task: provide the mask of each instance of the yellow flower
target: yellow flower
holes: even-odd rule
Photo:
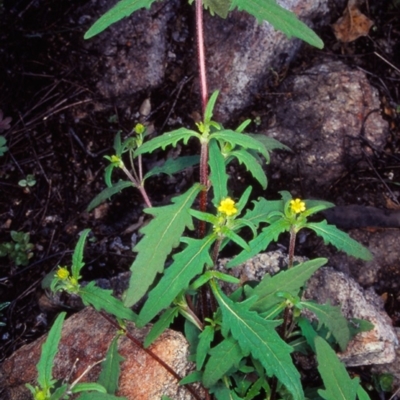
[[[298,214],[303,212],[306,210],[306,206],[304,201],[300,201],[302,200],[298,198],[297,199],[291,200],[290,203],[290,207],[293,213]]]
[[[56,273],[56,277],[59,279],[64,281],[68,279],[69,275],[69,271],[64,267],[59,267],[58,271]]]
[[[226,214],[226,216],[231,216],[237,213],[238,211],[236,207],[235,208],[235,203],[230,197],[226,197],[228,198],[223,199],[220,204],[218,208],[218,211],[224,214]]]

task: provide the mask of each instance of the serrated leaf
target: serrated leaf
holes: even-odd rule
[[[177,157],[176,159],[170,158],[161,166],[157,166],[153,168],[145,174],[144,179],[148,179],[149,177],[163,173],[170,176],[187,168],[199,164],[199,156],[183,156],[181,157]]]
[[[114,23],[124,18],[130,16],[134,12],[142,8],[149,8],[155,0],[123,0],[118,3],[95,22],[85,34],[83,39],[88,39],[100,33]]]
[[[79,396],[77,400],[129,400],[125,397],[120,397],[105,393],[93,392],[84,392]]]
[[[333,225],[329,225],[326,220],[322,220],[324,221],[318,223],[308,222],[305,226],[310,229],[323,238],[325,243],[329,243],[333,245],[340,250],[341,250],[354,257],[362,259],[362,260],[369,261],[373,259],[372,255],[368,249],[353,239],[346,233],[338,229]]]
[[[220,149],[216,141],[212,140],[209,143],[209,156],[210,176],[209,178],[212,184],[213,191],[214,195],[213,199],[213,203],[216,207],[220,204],[221,200],[227,197],[227,187],[228,175],[226,171],[225,161]]]
[[[244,219],[248,220],[258,227],[260,223],[265,223],[268,219],[269,214],[272,212],[283,212],[284,208],[284,202],[281,200],[267,200],[264,198],[259,198],[257,201],[253,201],[254,206],[253,210],[247,211],[244,217]]]
[[[268,158],[268,153],[263,145],[259,141],[244,133],[241,133],[230,130],[223,130],[212,133],[209,137],[209,139],[215,139],[219,141],[226,142],[230,143],[233,146],[237,145],[242,147],[246,149],[251,149],[256,151],[263,155],[266,158]]]
[[[249,296],[257,296],[256,302],[249,308],[260,313],[268,310],[283,300],[281,298],[275,295],[278,293],[284,291],[294,296],[298,295],[300,289],[314,273],[316,271],[327,262],[327,258],[317,258],[319,259],[310,260],[300,264],[285,271],[282,271],[272,277],[266,274],[261,281],[254,289],[250,291]]]
[[[203,384],[208,388],[214,385],[219,380],[229,371],[235,367],[237,369],[240,361],[244,356],[244,355],[237,341],[230,336],[229,336],[209,351],[210,357],[205,367],[202,380]]]
[[[210,246],[215,240],[215,236],[208,236],[201,240],[188,238],[180,239],[187,244],[186,248],[181,252],[173,256],[174,261],[165,271],[164,275],[156,286],[149,294],[149,296],[139,315],[137,322],[138,327],[143,326],[156,316],[159,311],[169,306],[172,302],[183,290],[188,288],[192,279],[197,275],[201,274],[205,265],[212,265],[212,261],[209,252]]]
[[[315,47],[322,49],[324,45],[321,39],[317,36],[315,32],[297,18],[297,16],[292,12],[285,9],[277,4],[275,0],[232,0],[231,10],[237,8],[245,11],[252,15],[260,22],[264,20],[268,22],[276,29],[281,31],[289,37],[289,38],[293,36],[301,39]]]
[[[277,140],[273,138],[269,137],[264,134],[257,134],[247,133],[247,135],[260,142],[265,148],[269,156],[265,159],[268,165],[270,161],[269,153],[274,150],[277,149],[282,150],[291,151],[291,149]]]
[[[211,344],[214,338],[214,329],[211,325],[207,325],[204,329],[199,336],[199,342],[197,347],[196,358],[196,366],[197,370],[201,370],[209,350],[210,350]]]
[[[111,394],[115,394],[118,388],[119,383],[120,369],[121,371],[120,364],[124,359],[118,352],[118,336],[115,336],[111,342],[107,352],[105,361],[102,362],[102,369],[97,382],[106,388],[107,393]]]
[[[307,343],[311,348],[315,353],[315,339],[318,335],[318,334],[312,326],[310,321],[304,317],[300,317],[297,323],[301,330],[302,334],[302,336],[306,339]]]
[[[318,390],[318,394],[326,400],[355,400],[359,383],[359,379],[354,377],[353,381],[348,374],[344,365],[338,358],[336,354],[325,340],[319,336],[315,338],[315,343],[318,365],[318,370],[324,383],[325,390]]]
[[[255,157],[245,150],[242,149],[240,150],[230,152],[230,155],[237,158],[240,163],[245,165],[246,168],[261,185],[264,190],[267,186],[267,178],[265,172]]]
[[[350,332],[347,319],[343,315],[341,311],[340,307],[327,304],[322,305],[317,303],[313,301],[303,301],[298,304],[303,306],[314,313],[317,317],[320,323],[324,324],[329,330],[335,338],[340,347],[344,352],[350,339]]]
[[[54,364],[54,360],[55,356],[58,351],[58,347],[61,337],[63,323],[67,312],[63,312],[58,315],[50,331],[46,340],[42,346],[42,349],[40,359],[37,365],[38,375],[37,382],[41,388],[47,388],[52,386],[52,369]]]
[[[232,259],[227,265],[228,269],[239,265],[266,249],[271,242],[278,239],[279,235],[287,230],[289,230],[290,226],[288,222],[284,219],[280,219],[274,222],[263,230],[257,237],[249,242],[250,251],[244,250],[237,256]]]
[[[156,275],[164,270],[164,265],[167,257],[171,252],[173,248],[178,246],[182,235],[185,228],[193,229],[193,225],[192,218],[189,212],[190,208],[201,189],[200,185],[196,184],[185,193],[172,199],[173,204],[166,206],[156,208],[144,209],[146,213],[154,215],[154,219],[146,226],[139,231],[145,235],[133,250],[139,253],[131,267],[132,272],[129,285],[124,302],[128,307],[134,305],[137,301],[141,299],[155,279]]]
[[[300,375],[293,363],[290,354],[293,349],[282,340],[276,331],[277,322],[264,320],[255,312],[248,310],[248,301],[244,303],[234,303],[221,292],[213,281],[212,288],[221,309],[223,318],[222,323],[222,333],[225,337],[228,331],[232,333],[233,338],[237,340],[243,352],[246,353],[250,352],[253,357],[260,361],[269,376],[274,375],[286,388],[292,395],[294,400],[304,400],[304,396],[300,379]]]
[[[203,3],[205,8],[209,9],[211,16],[212,14],[213,17],[214,13],[221,17],[225,19],[227,17],[231,4],[231,0],[204,0]]]
[[[153,325],[144,342],[144,347],[146,348],[152,344],[171,324],[179,313],[179,307],[174,307],[166,310],[165,311],[154,325]]]
[[[106,290],[95,286],[95,282],[91,281],[87,286],[80,288],[79,293],[81,297],[84,304],[93,306],[97,310],[103,310],[115,316],[115,317],[132,321],[136,321],[137,316],[132,310],[128,308],[119,300],[112,295],[112,290]]]
[[[97,383],[93,382],[83,382],[75,385],[71,390],[72,393],[78,393],[88,391],[94,391],[98,393],[102,393],[106,394],[107,392],[105,388],[101,385]]]
[[[133,183],[129,181],[119,181],[111,186],[106,188],[101,192],[91,201],[87,207],[87,211],[89,212],[108,199],[115,194],[119,193],[122,190],[128,187],[134,187]]]
[[[146,142],[135,151],[135,156],[146,153],[150,153],[159,148],[165,149],[167,146],[172,145],[175,147],[177,143],[182,139],[185,145],[191,137],[197,137],[200,141],[201,135],[195,131],[184,128],[179,128],[178,130],[172,131],[161,135],[154,138],[147,142]]]
[[[357,390],[357,394],[358,400],[371,400],[369,395],[368,394],[363,388],[361,385],[359,385]]]
[[[72,276],[78,280],[80,276],[80,271],[85,264],[83,261],[83,257],[85,242],[88,235],[90,231],[90,229],[86,229],[81,232],[80,231],[80,236],[73,253],[71,270],[72,274]]]

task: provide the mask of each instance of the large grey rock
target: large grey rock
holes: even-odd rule
[[[91,308],[87,308],[67,319],[64,324],[58,353],[55,359],[53,371],[55,379],[66,379],[71,382],[78,378],[87,367],[103,359],[110,343],[116,333],[116,328]],[[175,400],[190,400],[194,398],[186,388],[179,385],[177,380],[156,361],[124,336],[119,340],[119,352],[125,359],[121,365],[118,395],[125,396],[130,400],[149,400],[160,399],[163,394]],[[25,400],[31,397],[24,384],[28,382],[33,383],[37,377],[36,365],[40,356],[41,347],[46,337],[42,338],[19,349],[9,358],[0,365],[0,397],[4,400]],[[150,350],[153,352],[181,376],[185,376],[191,368],[191,364],[187,361],[188,353],[188,344],[183,335],[167,329],[159,339],[150,346]],[[135,338],[142,342],[149,329],[138,330],[134,328],[133,324],[128,324],[128,330]],[[82,380],[93,382],[97,380],[101,365],[97,365],[86,374]]]
[[[320,63],[297,75],[287,78],[281,86],[280,91],[289,95],[276,103],[276,122],[274,126],[266,130],[265,134],[278,140],[291,148],[293,153],[272,154],[272,163],[287,176],[302,180],[302,187],[306,195],[323,196],[327,188],[345,172],[358,163],[367,155],[372,154],[372,150],[379,151],[385,145],[388,134],[388,123],[381,117],[379,94],[377,90],[371,86],[364,72],[350,68],[339,61]]]
[[[259,24],[254,17],[244,12],[235,11],[230,13],[226,20],[216,17],[206,16],[205,32],[206,38],[207,69],[209,81],[210,92],[219,88],[220,95],[215,114],[219,122],[225,122],[234,115],[235,111],[241,110],[262,95],[265,79],[272,76],[271,70],[280,71],[283,67],[288,65],[301,48],[302,42],[298,39],[293,38],[289,39],[282,33],[277,31],[267,22]],[[295,13],[300,19],[311,27],[315,26],[312,21],[318,22],[319,25],[327,25],[330,21],[330,0],[282,0],[277,3]]]

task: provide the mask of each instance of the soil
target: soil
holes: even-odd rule
[[[84,279],[108,278],[128,269],[134,258],[131,249],[138,237],[139,219],[144,205],[139,193],[129,189],[124,191],[96,213],[87,213],[86,206],[104,187],[103,172],[107,163],[103,155],[111,154],[113,139],[118,130],[127,135],[140,118],[139,107],[150,94],[145,91],[133,93],[129,100],[131,112],[127,112],[127,98],[119,104],[118,99],[106,104],[94,85],[90,68],[79,63],[87,49],[80,45],[86,26],[76,26],[70,17],[77,8],[88,2],[75,0],[3,1],[0,6],[0,107],[5,117],[12,117],[9,128],[3,130],[9,150],[0,158],[0,243],[11,242],[10,231],[29,232],[33,255],[26,266],[18,266],[8,257],[0,258],[0,302],[11,302],[0,317],[5,326],[0,327],[0,361],[24,344],[30,342],[48,330],[52,315],[43,303],[42,279],[59,265],[69,265],[78,232],[89,226],[94,231],[85,253],[86,265]],[[330,188],[324,199],[342,204],[361,204],[400,210],[400,154],[400,5],[398,1],[369,0],[363,10],[376,23],[369,35],[346,45],[338,43],[329,26],[318,32],[325,43],[324,54],[365,70],[371,82],[380,92],[383,114],[390,124],[390,136],[384,150],[368,156],[368,168],[355,166]],[[201,108],[193,95],[193,48],[177,52],[175,62],[168,65],[164,82],[151,92],[152,111],[148,119],[158,131],[175,128],[181,123],[194,128],[193,116]],[[155,205],[164,203],[177,192],[192,184],[198,171],[173,179],[165,176],[154,178],[148,188]],[[317,49],[308,49],[266,89],[273,93],[284,76],[307,67],[311,59],[321,53]],[[388,309],[392,315],[400,315],[400,289],[382,281],[379,286],[380,293],[387,293],[390,303]],[[271,109],[264,98],[240,115],[237,120],[260,115]],[[250,178],[238,166],[233,173],[241,176],[232,188],[239,193]],[[287,189],[283,176],[279,183],[269,186],[267,196],[277,199],[277,190]],[[187,68],[189,80],[182,82],[173,77],[177,68]],[[193,32],[191,8],[185,8],[188,32]],[[20,181],[34,175],[35,185],[22,188]],[[190,145],[186,152],[194,154],[197,149]],[[271,110],[265,118],[272,121],[274,116]],[[390,200],[384,198],[382,193],[391,193]],[[333,22],[341,15],[332,15]],[[194,45],[189,39],[185,45]],[[383,56],[386,61],[377,56],[375,52]],[[400,276],[399,266],[395,278]],[[254,123],[250,128],[258,130]]]

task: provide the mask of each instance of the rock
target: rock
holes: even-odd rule
[[[155,2],[149,10],[142,9],[114,24],[98,35],[84,42],[85,53],[84,66],[92,71],[91,75],[100,95],[109,100],[116,99],[121,102],[130,98],[137,92],[154,88],[163,82],[165,71],[165,65],[167,61],[167,35],[168,23],[176,16],[177,8],[177,1]],[[85,25],[86,30],[104,13],[114,5],[116,1],[102,0],[92,0],[89,5],[81,8],[75,13],[74,22],[78,25]]]
[[[58,353],[55,359],[53,372],[55,379],[67,379],[72,383],[89,366],[100,360],[104,357],[110,343],[117,330],[103,317],[91,308],[88,307],[65,321]],[[155,360],[135,345],[126,337],[121,337],[119,344],[119,352],[125,359],[121,366],[118,395],[125,396],[130,400],[149,400],[160,399],[163,394],[174,399],[190,400],[194,398],[186,388],[178,385],[178,381]],[[0,366],[0,377],[1,399],[6,400],[28,399],[29,395],[24,385],[28,382],[33,383],[37,376],[36,365],[40,356],[41,347],[46,337],[42,337],[36,341],[19,349]],[[191,364],[187,361],[188,353],[188,345],[182,334],[167,329],[159,339],[150,346],[151,350],[181,376],[185,376],[191,368]],[[133,324],[128,324],[129,332],[137,339],[142,342],[149,329],[138,330],[134,328]],[[97,381],[101,365],[97,365],[86,374],[82,381]]]
[[[356,337],[351,340],[345,352],[338,354],[341,360],[345,362],[347,366],[356,366],[388,363],[393,361],[395,357],[395,351],[398,344],[398,340],[391,323],[390,319],[383,309],[383,300],[371,289],[364,291],[354,280],[343,273],[330,268],[324,267],[317,271],[308,282],[304,297],[309,299],[313,299],[319,303],[324,304],[329,301],[333,305],[340,305],[343,315],[348,319],[353,318],[364,319],[374,324],[374,328],[371,331],[359,333]]]
[[[388,124],[381,116],[378,91],[370,85],[364,72],[351,69],[341,62],[333,61],[318,64],[298,75],[286,79],[279,91],[289,94],[287,99],[282,98],[276,105],[276,125],[265,131],[267,136],[273,137],[291,148],[293,153],[272,153],[272,163],[291,178],[301,179],[305,193],[316,197],[324,195],[327,188],[347,170],[358,163],[364,158],[364,154],[370,154],[372,149],[379,152],[385,144],[388,133]]]
[[[259,24],[254,17],[244,12],[235,11],[230,13],[226,20],[205,14],[205,25],[207,68],[210,93],[215,90],[220,90],[220,95],[215,112],[216,119],[223,123],[233,117],[235,112],[246,107],[263,93],[265,79],[272,76],[272,70],[280,71],[283,67],[288,65],[301,48],[302,42],[298,39],[289,39],[282,33],[277,31],[267,22]],[[311,21],[318,21],[319,26],[330,23],[330,2],[326,0],[282,0],[278,3],[285,8],[291,10],[305,23],[312,27]]]
[[[390,374],[394,377],[392,387],[393,390],[400,388],[400,345],[396,350],[396,357],[392,362],[384,364],[378,365],[374,365],[371,369],[371,373],[375,375],[386,374]],[[400,328],[395,328],[395,330],[398,340],[400,340]]]

